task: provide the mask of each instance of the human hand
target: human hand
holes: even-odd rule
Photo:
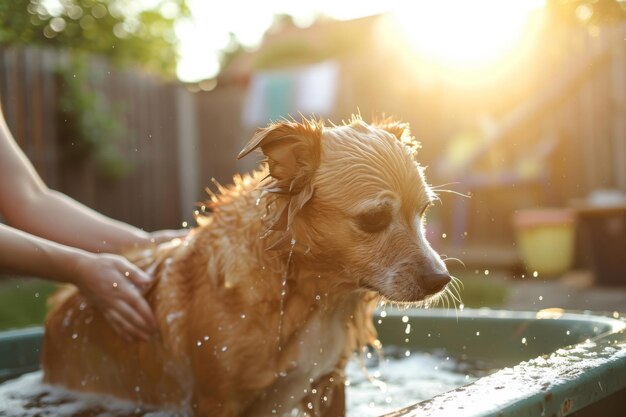
[[[189,229],[180,229],[176,230],[172,229],[168,229],[164,230],[155,231],[150,233],[150,242],[158,245],[158,244],[172,240],[176,238],[183,238],[189,233]]]
[[[76,278],[75,283],[86,298],[97,308],[101,311],[106,319],[117,332],[128,341],[140,339],[145,341],[158,332],[156,321],[149,305],[142,294],[149,290],[152,282],[149,275],[123,257],[111,254],[89,254],[78,258],[75,267]]]

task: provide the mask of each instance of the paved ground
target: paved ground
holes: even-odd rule
[[[561,278],[552,280],[508,280],[508,291],[503,308],[517,310],[535,310],[547,308],[561,308],[571,310],[585,310],[611,312],[617,311],[621,315],[626,315],[626,285],[622,287],[600,287],[592,285],[592,277],[589,273],[580,271],[569,273]]]

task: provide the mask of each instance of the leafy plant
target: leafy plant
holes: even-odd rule
[[[137,64],[154,73],[168,77],[174,77],[177,56],[174,26],[176,21],[187,16],[189,12],[185,0],[163,0],[156,2],[151,2],[153,6],[149,8],[142,2],[127,0],[59,0],[55,2],[44,0],[13,0],[0,2],[0,45],[23,44],[58,47],[105,56],[117,64]]]
[[[123,156],[118,147],[118,139],[129,134],[120,122],[122,115],[101,95],[89,88],[89,73],[86,58],[79,54],[73,54],[68,65],[58,68],[57,72],[61,81],[62,92],[59,100],[61,121],[63,127],[61,133],[69,156],[82,159],[87,158],[93,158],[99,173],[104,177],[110,179],[118,179],[124,177],[131,170],[131,165]]]

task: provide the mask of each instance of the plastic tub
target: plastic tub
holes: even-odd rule
[[[556,311],[534,313],[487,310],[464,310],[456,315],[454,311],[432,309],[428,310],[386,310],[386,317],[377,317],[380,339],[384,344],[424,351],[443,348],[455,357],[484,358],[503,367],[494,374],[479,379],[473,383],[386,415],[390,417],[431,416],[517,417],[544,416],[622,416],[626,407],[626,338],[623,321],[607,317]],[[6,378],[37,369],[42,332],[39,328],[0,333],[0,376]],[[413,329],[407,344],[405,330],[408,320]]]

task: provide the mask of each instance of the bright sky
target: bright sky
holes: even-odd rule
[[[384,2],[368,0],[351,1],[337,0],[267,0],[261,1],[239,0],[229,0],[218,3],[206,0],[188,0],[192,13],[192,20],[178,25],[177,34],[180,40],[180,61],[178,67],[178,77],[184,81],[196,81],[215,76],[219,69],[218,52],[228,44],[230,32],[234,33],[245,46],[252,47],[258,45],[264,32],[270,25],[274,14],[284,13],[294,16],[296,24],[309,25],[316,14],[323,14],[339,19],[350,19],[388,11],[392,12],[416,49],[423,55],[447,65],[474,67],[488,64],[512,48],[519,39],[529,14],[543,5],[544,0],[389,0]]]

